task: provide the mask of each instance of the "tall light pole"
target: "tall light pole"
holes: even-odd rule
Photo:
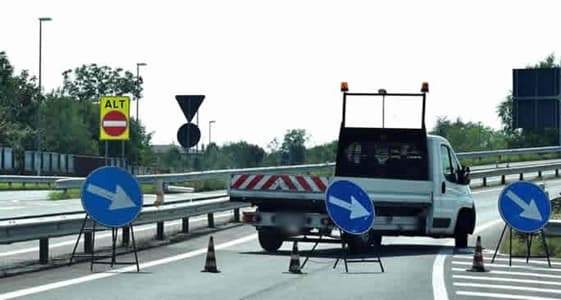
[[[136,68],[137,73],[136,71],[137,86],[139,83],[140,77],[139,73],[141,65],[142,66],[147,66],[147,64],[143,62],[136,64],[137,70]],[[140,97],[137,97],[136,102],[136,121],[139,122],[139,103]]]
[[[38,79],[39,95],[37,115],[37,150],[39,154],[39,162],[42,161],[41,142],[42,142],[41,131],[39,127],[41,126],[41,112],[40,110],[42,101],[41,96],[42,98],[42,23],[45,21],[50,21],[53,19],[49,17],[40,17],[39,20],[39,64]],[[37,175],[40,176],[41,174],[41,164],[36,162],[36,167],[38,164],[37,171]]]
[[[209,137],[208,146],[206,147],[210,146],[211,142],[211,132],[212,124],[216,123],[216,121],[215,120],[211,120],[210,122],[209,120]]]

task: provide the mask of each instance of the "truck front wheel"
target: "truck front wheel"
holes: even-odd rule
[[[283,236],[280,232],[273,230],[262,230],[258,231],[258,239],[261,247],[265,250],[269,252],[276,252],[282,245],[284,241]]]
[[[455,242],[455,248],[466,248],[468,245],[468,234],[472,232],[474,228],[475,222],[475,215],[474,210],[470,210],[462,209],[459,213],[454,234]]]

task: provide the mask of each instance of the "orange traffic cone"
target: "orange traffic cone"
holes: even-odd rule
[[[475,251],[472,266],[473,267],[467,271],[476,272],[486,272],[484,265],[482,251],[481,241],[481,237],[479,236],[478,235],[477,239]]]
[[[300,262],[298,250],[297,241],[294,241],[290,259],[289,270],[287,270],[291,273],[296,274],[302,274],[301,268],[300,266]]]
[[[212,235],[209,239],[209,241],[207,253],[206,260],[204,268],[201,272],[221,273],[220,272],[217,268],[215,253],[213,238]]]

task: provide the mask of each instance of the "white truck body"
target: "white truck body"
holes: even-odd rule
[[[334,227],[326,212],[324,194],[330,182],[342,179],[352,181],[367,192],[374,204],[376,215],[373,227],[368,233],[368,242],[373,237],[379,243],[383,235],[398,235],[452,237],[456,238],[456,246],[463,247],[467,246],[467,235],[473,233],[475,222],[475,208],[469,185],[469,168],[462,167],[448,141],[440,136],[427,135],[424,119],[426,94],[429,85],[424,85],[421,94],[388,93],[384,90],[374,93],[347,93],[346,83],[343,87],[343,115],[339,136],[334,177],[325,177],[269,174],[233,175],[229,188],[230,200],[250,202],[258,207],[248,221],[257,227],[261,244],[266,250],[275,251],[287,237],[317,233],[321,235],[330,234]],[[362,97],[421,97],[423,103],[421,128],[393,128],[379,127],[347,127],[346,122],[347,97]],[[350,236],[350,241],[356,237]]]
[[[462,209],[473,209],[473,201],[469,185],[461,185],[446,179],[442,155],[444,149],[453,149],[444,138],[437,136],[429,136],[427,140],[429,163],[429,181],[342,177],[318,177],[312,176],[261,174],[233,175],[229,187],[229,193],[232,200],[250,202],[258,206],[276,206],[280,209],[273,211],[259,211],[259,221],[253,222],[256,227],[279,227],[289,230],[307,228],[326,228],[334,226],[320,220],[329,218],[321,208],[324,204],[324,193],[330,181],[342,179],[349,180],[357,184],[367,191],[377,211],[383,212],[383,208],[417,208],[413,215],[403,216],[392,214],[377,214],[373,231],[379,231],[386,235],[422,235],[440,237],[453,236],[459,214]],[[283,204],[293,202],[297,208],[297,203],[307,203],[316,208],[317,212],[303,211],[296,211]],[[450,151],[453,165],[460,165],[454,153]],[[442,193],[443,182],[446,189]],[[287,224],[286,219],[290,219],[291,223]]]

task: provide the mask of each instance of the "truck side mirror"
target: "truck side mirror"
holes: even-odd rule
[[[457,171],[458,181],[459,184],[465,185],[469,185],[470,183],[470,176],[469,178],[470,172],[470,168],[465,166],[461,166],[463,167]]]

